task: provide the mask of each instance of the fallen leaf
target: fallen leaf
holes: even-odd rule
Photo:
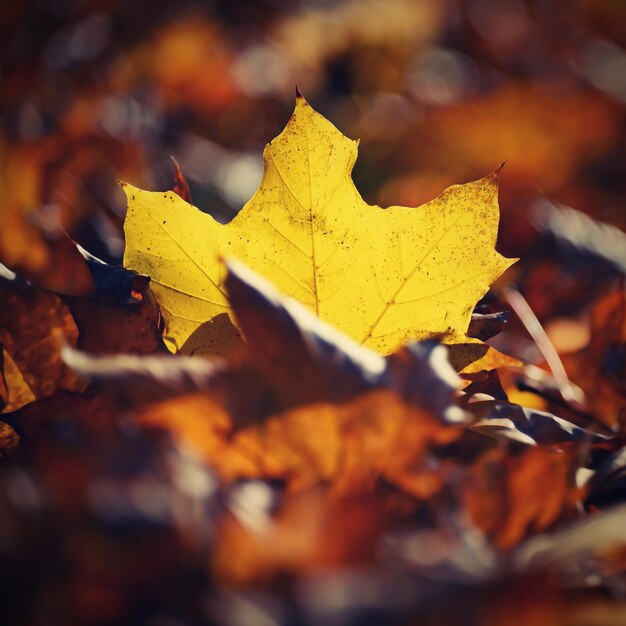
[[[453,397],[460,381],[448,362],[446,349],[433,341],[408,344],[393,354],[383,357],[356,342],[321,320],[299,302],[278,292],[270,283],[237,261],[227,261],[228,275],[225,280],[225,286],[237,320],[248,338],[246,353],[255,367],[264,372],[287,406],[328,400],[341,401],[373,389],[388,389],[396,391],[409,403],[424,409],[450,422],[462,422],[465,416],[454,406]],[[296,387],[293,383],[294,378],[300,382]]]
[[[127,354],[146,354],[164,351],[161,333],[159,311],[153,296],[148,290],[149,278],[128,270],[105,263],[79,246],[80,251],[86,261],[95,283],[95,293],[90,296],[64,298],[79,329],[78,348],[92,354],[122,353]]]
[[[367,347],[387,355],[408,341],[436,338],[448,344],[477,344],[484,353],[488,348],[466,335],[473,307],[492,282],[513,262],[494,251],[499,215],[497,199],[498,170],[476,182],[451,187],[419,209],[396,206],[383,209],[365,204],[349,176],[357,155],[357,143],[347,138],[298,96],[295,111],[285,130],[264,149],[265,173],[258,192],[231,222],[223,226],[173,193],[146,192],[125,184],[127,199],[125,266],[152,277],[152,288],[160,304],[166,324],[166,341],[170,350],[189,353],[189,339],[230,310],[224,286],[225,272],[219,256],[239,258],[256,271],[272,279],[280,290],[304,303],[309,309]],[[225,354],[237,343],[237,333],[206,332],[201,343],[192,343],[197,354]]]
[[[552,445],[567,442],[587,441],[595,443],[604,441],[606,436],[588,430],[550,413],[525,407],[509,402],[493,400],[482,400],[466,404],[465,409],[481,419],[470,426],[472,430],[493,438],[506,439],[527,445]]]
[[[622,552],[626,543],[626,528],[623,522],[626,511],[626,505],[620,505],[576,521],[569,526],[548,535],[534,537],[525,542],[515,551],[512,560],[516,568],[530,570],[548,566],[552,567],[568,565],[568,573],[579,587],[583,582],[589,585],[589,579],[584,580],[590,573],[595,575],[595,584],[599,584],[603,568],[598,566],[600,560],[606,559],[609,554]]]
[[[83,390],[84,385],[75,374],[61,359],[61,349],[64,342],[76,346],[78,331],[68,308],[58,296],[27,284],[16,278],[12,280],[0,277],[0,300],[4,304],[0,310],[0,341],[4,354],[4,378],[8,392],[8,401],[2,412],[13,411],[35,399],[51,396],[59,389],[71,391]]]
[[[120,305],[108,299],[84,297],[80,298],[67,298],[66,302],[71,312],[79,331],[77,347],[91,354],[110,354],[114,353],[135,354],[151,354],[165,351],[159,326],[159,311],[149,294],[145,299],[132,305]]]
[[[11,453],[15,448],[19,442],[20,438],[13,428],[9,424],[0,421],[0,458],[7,454]]]
[[[594,268],[597,276],[607,272],[607,268],[601,266],[601,262],[622,275],[626,275],[626,234],[615,226],[596,220],[581,212],[564,206],[559,206],[545,201],[535,206],[533,220],[536,227],[546,236],[563,248],[564,254],[574,255],[582,258],[589,263],[594,263],[599,266]]]
[[[25,405],[35,400],[36,396],[26,382],[19,368],[7,350],[3,348],[2,353],[2,383],[1,396],[3,404],[3,412],[8,412]]]
[[[611,428],[626,428],[626,422],[626,294],[623,278],[591,305],[590,309],[591,325],[591,335],[588,345],[576,352],[563,355],[562,360],[568,375],[584,392],[587,406],[600,421]]]
[[[295,300],[282,296],[266,281],[236,262],[230,262],[225,284],[236,314],[249,338],[245,352],[223,361],[196,357],[90,357],[66,349],[64,359],[85,377],[109,384],[107,396],[121,392],[125,406],[133,393],[139,405],[152,404],[139,412],[140,422],[167,429],[180,441],[198,450],[224,480],[261,477],[285,480],[293,490],[330,480],[339,495],[371,490],[381,477],[418,497],[427,497],[440,487],[442,478],[425,465],[428,444],[447,444],[461,434],[465,415],[453,402],[459,379],[446,360],[446,348],[433,342],[414,343],[385,358],[355,342],[328,325]],[[175,396],[189,391],[205,393],[175,398],[153,404],[165,395]]]
[[[575,467],[572,455],[566,452],[535,446],[514,457],[506,456],[500,449],[490,452],[471,468],[464,486],[463,501],[464,508],[474,525],[486,534],[495,545],[504,550],[509,549],[530,535],[544,531],[563,517],[572,514],[580,494],[575,485],[573,474]]]
[[[109,298],[121,306],[134,303],[140,300],[149,283],[149,277],[137,273],[118,266],[110,265],[93,255],[81,246],[77,245],[78,250],[82,256],[92,276],[95,296]]]
[[[468,331],[468,336],[476,338],[485,341],[501,332],[504,329],[509,317],[509,311],[499,311],[492,313],[480,313],[474,312],[471,317],[470,325]]]
[[[396,394],[389,391],[372,391],[342,403],[319,403],[296,407],[270,417],[261,424],[248,426],[233,432],[230,416],[211,398],[195,396],[165,402],[147,407],[138,414],[141,424],[168,429],[182,445],[197,449],[225,483],[245,478],[259,478],[285,481],[293,492],[324,482],[331,483],[334,495],[349,497],[356,494],[371,492],[382,478],[420,499],[429,498],[439,490],[446,475],[428,452],[428,446],[449,443],[460,436],[462,429],[440,423],[434,416],[409,405]]]
[[[63,355],[66,362],[83,376],[134,396],[139,404],[188,393],[207,390],[226,407],[236,426],[260,422],[269,416],[306,403],[342,402],[367,391],[388,390],[398,393],[409,404],[423,409],[449,423],[464,423],[465,415],[453,402],[460,380],[447,361],[446,348],[433,341],[409,344],[394,354],[384,357],[358,344],[321,320],[297,301],[278,293],[271,284],[237,262],[230,261],[226,285],[235,310],[250,338],[243,353],[231,355],[228,359],[191,357],[156,356],[144,357],[126,355],[94,357],[66,348]],[[293,385],[294,375],[302,384]]]

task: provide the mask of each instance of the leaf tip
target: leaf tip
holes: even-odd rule
[[[496,182],[499,182],[499,180],[501,173],[503,169],[506,164],[506,161],[504,161],[490,173],[489,176],[491,178]]]
[[[297,85],[295,86],[296,93],[296,104],[294,114],[299,110],[308,109],[313,110],[311,106],[303,95]]]
[[[188,183],[181,170],[177,160],[173,155],[169,155],[173,164],[174,170],[174,184],[169,191],[172,191],[188,203],[192,203],[191,191]]]

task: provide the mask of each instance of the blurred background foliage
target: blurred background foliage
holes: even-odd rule
[[[4,219],[15,227],[0,234],[0,256],[9,266],[29,263],[17,226],[27,234],[29,223],[66,229],[70,236],[106,260],[119,262],[123,248],[121,227],[125,206],[116,178],[150,189],[169,188],[173,175],[170,154],[177,158],[190,184],[196,206],[228,221],[253,193],[262,175],[261,148],[284,126],[293,106],[296,83],[307,99],[346,134],[362,140],[354,177],[366,201],[381,204],[421,204],[449,185],[479,178],[506,160],[501,199],[503,214],[501,252],[522,257],[532,237],[527,218],[533,204],[544,196],[624,227],[626,62],[626,12],[621,0],[463,0],[229,1],[107,0],[41,0],[27,3],[5,0],[0,8],[0,149]],[[26,253],[35,254],[34,241]]]

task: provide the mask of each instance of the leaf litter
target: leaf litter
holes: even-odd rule
[[[181,588],[177,558],[190,560],[213,622],[233,625],[237,614],[276,623],[304,623],[376,615],[386,622],[467,623],[450,605],[462,601],[478,624],[569,623],[571,590],[620,594],[624,570],[623,495],[623,401],[619,358],[622,342],[623,292],[618,289],[592,306],[590,345],[563,361],[568,374],[588,393],[586,407],[556,405],[537,389],[541,410],[508,400],[517,380],[522,387],[530,370],[485,343],[506,336],[507,311],[475,306],[493,281],[511,264],[494,249],[498,221],[497,174],[449,189],[421,208],[366,206],[349,178],[357,147],[300,98],[286,130],[265,149],[266,172],[258,192],[231,223],[222,226],[190,205],[189,188],[177,164],[174,193],[147,192],[125,185],[129,202],[125,270],[87,257],[94,285],[63,297],[6,274],[0,330],[3,352],[0,394],[4,407],[0,447],[16,464],[0,477],[5,519],[28,538],[37,530],[38,515],[62,516],[69,506],[80,528],[79,535],[54,525],[38,531],[41,542],[55,542],[58,558],[68,563],[79,542],[98,537],[97,566],[106,572],[110,553],[132,573],[108,583],[117,598],[126,581],[142,577],[149,594],[156,588],[188,598],[195,617],[193,588]],[[99,584],[86,563],[78,561],[69,576]],[[600,433],[584,411],[594,412],[609,429]],[[595,379],[605,390],[597,402],[589,386]],[[605,365],[584,376],[589,357]],[[106,460],[114,449],[117,463]]]

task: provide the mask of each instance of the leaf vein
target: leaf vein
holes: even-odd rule
[[[161,223],[150,213],[149,214],[150,216],[157,225],[170,237],[172,242],[176,244],[177,246],[190,261],[194,265],[202,272],[209,281],[222,295],[226,300],[227,298],[225,293],[219,285],[214,280],[208,273],[205,268],[200,265],[185,249]]]
[[[372,324],[360,343],[363,344],[371,337],[373,332],[393,304],[395,304],[395,300],[404,287],[422,265],[425,260],[445,238],[452,230],[456,225],[464,216],[463,212],[450,226],[446,228],[444,232],[428,249],[405,278],[403,278],[390,300],[385,305],[382,311]]]

